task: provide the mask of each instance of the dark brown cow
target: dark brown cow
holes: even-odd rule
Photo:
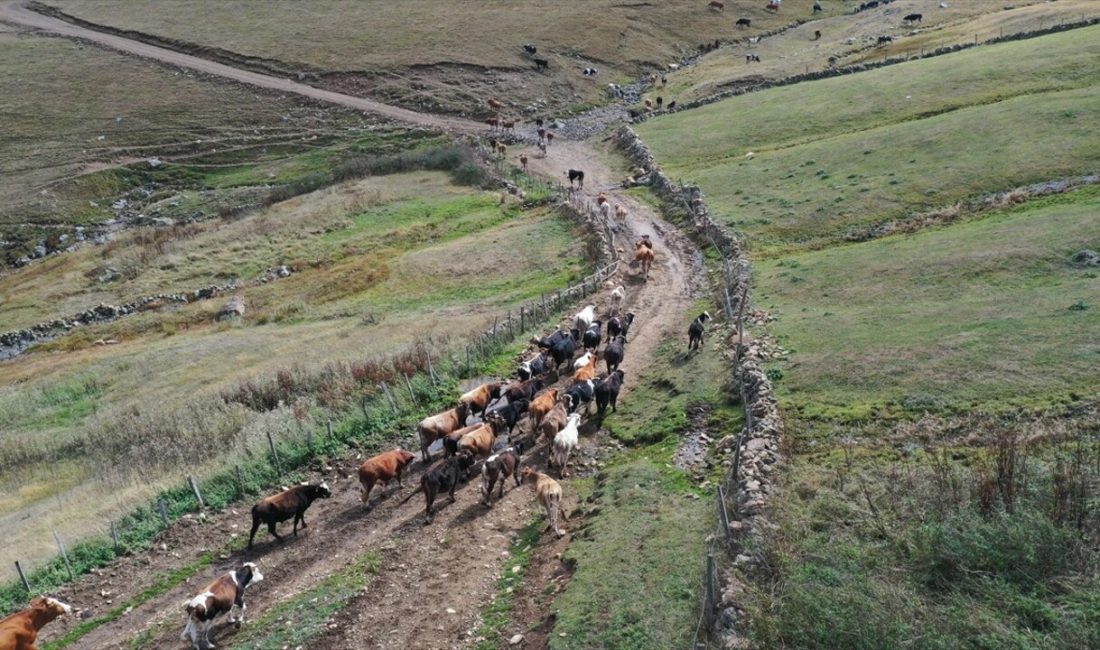
[[[418,493],[424,492],[426,503],[426,520],[429,524],[433,519],[432,507],[436,496],[443,491],[449,491],[450,502],[454,503],[454,493],[461,477],[466,471],[471,463],[470,459],[465,455],[460,454],[453,457],[439,460],[432,464],[421,477],[421,486],[402,500],[402,505]]]
[[[255,504],[252,509],[252,525],[248,547],[252,547],[254,537],[261,524],[266,523],[269,531],[279,542],[284,540],[276,531],[276,524],[294,518],[293,533],[296,537],[299,524],[303,528],[307,527],[304,517],[304,513],[316,498],[331,498],[331,492],[326,482],[316,485],[300,485],[263,499]]]
[[[390,480],[396,478],[399,486],[402,486],[402,474],[405,467],[415,459],[415,455],[403,449],[397,449],[374,456],[365,461],[359,469],[359,478],[362,490],[361,499],[362,503],[367,504],[371,490],[376,483],[380,483],[383,487],[387,486]]]
[[[208,637],[214,618],[224,613],[229,614],[229,622],[240,626],[244,622],[246,607],[244,600],[245,589],[250,585],[261,582],[264,577],[254,563],[248,562],[237,569],[220,576],[187,603],[186,608],[188,618],[180,639],[192,641],[194,650],[203,650],[214,647]],[[240,609],[240,617],[234,621],[231,613],[234,606]]]
[[[34,650],[38,632],[47,624],[62,615],[72,613],[72,607],[55,599],[47,597],[35,597],[29,604],[28,608],[12,614],[0,621],[0,649],[7,650]]]
[[[520,485],[519,467],[520,459],[523,449],[521,443],[517,442],[510,447],[494,454],[487,459],[482,469],[482,503],[487,506],[491,506],[491,495],[495,484],[499,481],[499,490],[498,499],[502,498],[505,485],[509,476],[513,477],[516,486]]]

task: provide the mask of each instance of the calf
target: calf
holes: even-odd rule
[[[888,35],[883,35],[878,37],[877,44],[880,45],[891,43],[893,41],[893,37]]]
[[[594,382],[590,379],[576,382],[567,392],[567,396],[570,398],[569,411],[571,414],[578,409],[581,403],[585,404],[585,410],[587,415],[590,411],[590,407],[594,394]]]
[[[529,160],[526,154],[521,154],[519,157],[519,161],[521,165],[522,171],[527,172],[528,170],[528,164]]]
[[[488,98],[487,102],[490,108],[494,110],[499,111],[503,108],[503,103],[494,98]]]
[[[8,616],[0,621],[0,647],[4,650],[34,650],[38,632],[47,624],[63,614],[72,614],[72,607],[53,598],[39,596],[31,600],[27,608]]]
[[[626,208],[619,204],[615,204],[615,217],[618,222],[625,222],[628,214]],[[671,109],[671,103],[670,106]]]
[[[708,312],[704,312],[690,323],[688,332],[689,336],[689,351],[693,350],[697,350],[703,345],[704,327],[705,322],[711,318]]]
[[[465,403],[467,406],[468,414],[476,415],[480,413],[484,414],[492,403],[500,399],[503,384],[500,382],[493,382],[483,384],[463,394],[459,399],[459,403]]]
[[[746,55],[746,63],[756,62],[760,62],[759,55],[753,53]]]
[[[559,390],[555,388],[551,388],[537,395],[531,403],[528,409],[528,416],[531,423],[531,431],[535,432],[541,421],[551,410],[558,399],[559,395]]]
[[[252,547],[255,534],[262,523],[266,523],[269,533],[282,543],[283,539],[276,531],[276,524],[293,518],[294,522],[293,533],[296,537],[299,524],[303,528],[307,527],[304,517],[305,512],[316,498],[331,498],[331,492],[326,482],[316,485],[307,484],[294,487],[259,501],[252,508],[252,524],[248,547]]]
[[[533,55],[537,53],[537,47],[532,44],[525,44],[522,46],[526,53],[530,55]]]
[[[669,103],[667,107],[667,111],[674,111],[678,103],[674,100]]]
[[[918,13],[907,14],[903,19],[903,22],[908,23],[916,22],[921,24],[922,20],[922,14]]]
[[[526,466],[522,471],[523,480],[534,486],[538,501],[545,511],[548,521],[548,527],[553,529],[556,536],[560,537],[565,534],[558,524],[559,515],[564,520],[568,518],[562,505],[562,489],[559,483],[547,475],[536,471]]]
[[[384,487],[396,477],[399,487],[402,486],[402,474],[405,467],[415,459],[415,455],[403,449],[396,449],[371,457],[362,464],[359,469],[359,479],[362,491],[361,500],[365,506],[368,502],[370,493],[374,485],[378,483]]]
[[[583,345],[585,350],[595,350],[598,346],[602,337],[601,330],[601,320],[594,320],[585,331],[583,337]]]
[[[421,477],[421,486],[401,501],[402,505],[418,493],[424,492],[426,503],[426,522],[430,523],[433,519],[432,506],[437,495],[444,491],[448,491],[451,503],[455,501],[454,493],[461,477],[471,465],[471,459],[465,455],[457,455],[450,458],[442,459],[432,464]]]
[[[539,437],[543,438],[552,443],[556,435],[566,424],[569,414],[569,410],[571,399],[568,395],[563,395],[541,419],[537,426],[537,433],[536,442]]]
[[[625,344],[626,340],[624,336],[618,335],[613,341],[609,342],[604,352],[604,357],[607,369],[609,373],[615,371],[622,362],[625,354]]]
[[[582,69],[582,73],[586,76],[593,76],[593,77],[598,75],[598,69],[590,67]]]
[[[568,416],[567,424],[556,435],[554,439],[551,460],[548,464],[557,466],[559,470],[559,477],[565,478],[569,457],[578,444],[580,415],[575,413]]]
[[[536,65],[536,69],[539,70],[548,69],[548,60],[543,59],[539,58],[533,58],[534,62]]]
[[[527,399],[520,399],[495,410],[489,415],[495,415],[500,417],[508,430],[509,436],[511,436],[517,423],[523,415],[528,412],[530,403]]]
[[[617,410],[616,404],[618,395],[621,389],[625,373],[620,368],[612,372],[597,385],[594,390],[595,398],[597,406],[597,419],[602,422],[608,405],[610,404],[613,412]]]
[[[460,403],[455,407],[442,413],[423,419],[418,425],[417,430],[421,443],[423,462],[427,463],[432,459],[428,450],[433,442],[464,426],[468,415],[468,404]]]
[[[247,562],[237,569],[222,575],[186,603],[187,621],[180,638],[184,640],[191,640],[194,650],[202,650],[215,647],[208,637],[214,619],[223,613],[228,614],[229,623],[235,623],[239,626],[244,622],[246,607],[244,600],[244,594],[247,587],[260,582],[265,578],[254,563]],[[232,610],[235,605],[240,611],[239,619],[233,620]]]
[[[551,145],[553,140],[555,137],[555,133],[549,130],[546,135],[546,142],[547,146]],[[583,188],[583,172],[581,172],[579,182],[580,180],[580,187]]]
[[[607,342],[610,342],[616,336],[623,335],[625,343],[629,330],[634,320],[635,316],[632,312],[628,312],[624,317],[616,317],[611,319],[608,323],[607,329],[608,337]]]
[[[815,0],[812,11],[813,14],[819,13],[823,11],[823,8],[819,0]]]
[[[542,349],[548,350],[554,347],[555,344],[562,339],[570,336],[570,332],[568,330],[560,329],[541,339],[532,339],[532,342],[536,344]]]
[[[814,39],[812,40],[820,40],[821,36],[821,31],[819,30],[814,30]]]
[[[570,182],[571,188],[573,187],[574,181],[578,183],[580,188],[583,189],[584,176],[584,172],[581,170],[570,169],[565,172]]]
[[[710,0],[708,4],[708,8],[718,11],[724,11],[724,3],[718,0]]]
[[[610,307],[609,312],[612,316],[616,316],[620,309],[622,303],[625,297],[625,288],[623,285],[619,285],[611,292],[610,299],[611,304]]]
[[[482,468],[482,503],[487,506],[491,506],[491,496],[493,488],[498,480],[500,485],[498,499],[502,498],[506,482],[509,477],[513,477],[516,486],[520,485],[519,464],[523,449],[521,443],[514,443],[512,446],[494,454],[487,459]]]
[[[742,28],[749,28],[751,25],[751,19],[747,18],[740,18],[735,22],[735,26]]]

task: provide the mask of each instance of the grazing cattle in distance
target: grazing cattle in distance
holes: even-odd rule
[[[812,40],[820,40],[821,36],[821,31],[819,30],[815,30],[814,33],[814,39]]]
[[[769,3],[765,7],[765,9],[778,13],[780,6],[780,0],[769,0]]]
[[[463,394],[459,399],[459,403],[466,403],[469,415],[484,414],[490,405],[501,398],[503,382],[491,382],[480,385]]]
[[[708,3],[708,8],[713,10],[720,11],[724,11],[724,3],[718,0],[710,0]]]
[[[742,28],[749,28],[751,25],[751,19],[747,18],[740,18],[735,22],[735,26]]]
[[[490,117],[485,119],[485,123],[490,126],[491,130],[495,129],[499,126],[500,120],[496,117]]]
[[[502,119],[500,122],[500,126],[503,131],[510,131],[514,132],[515,126],[515,120],[506,120]]]
[[[537,129],[538,140],[541,144],[545,140],[547,133],[546,129],[540,125]]]
[[[522,47],[528,55],[533,55],[537,53],[537,47],[532,44],[524,44]]]
[[[619,84],[613,83],[608,83],[608,92],[610,96],[618,99],[622,99],[624,95],[622,88]]]
[[[531,423],[531,431],[535,432],[545,416],[553,409],[559,398],[559,389],[555,388],[551,388],[539,394],[532,400],[528,409],[528,416]]]
[[[500,159],[504,158],[506,154],[506,145],[502,142],[498,142],[497,147],[497,152]]]
[[[552,131],[547,131],[546,138],[546,142],[547,146],[551,145],[555,137],[555,133]],[[581,172],[580,179],[580,184],[583,189],[583,172]]]
[[[625,287],[622,285],[618,285],[612,292],[610,295],[610,303],[611,303],[609,312],[611,316],[616,316],[620,309],[625,296]]]
[[[753,53],[749,53],[751,54],[746,54],[746,63],[757,62],[761,61],[758,54]]]
[[[556,536],[560,537],[565,534],[558,524],[559,515],[564,520],[568,518],[562,505],[563,492],[560,484],[549,476],[526,466],[522,471],[523,480],[534,486],[537,499],[544,510],[548,520],[548,528],[553,529]]]
[[[657,96],[656,99],[656,106],[657,110],[661,110],[664,101],[662,96]]]
[[[594,395],[597,406],[597,419],[602,422],[609,404],[614,412],[617,410],[617,400],[625,374],[622,370],[616,369],[597,384],[594,390]]]
[[[417,429],[421,444],[423,462],[427,463],[432,459],[428,450],[433,442],[464,426],[468,415],[468,408],[466,404],[460,403],[455,407],[436,415],[425,418],[418,424]]]
[[[529,409],[531,402],[525,399],[519,399],[493,411],[492,414],[500,417],[507,428],[510,436],[519,420]]]
[[[582,74],[586,76],[598,76],[598,69],[590,67],[582,69]]]
[[[585,331],[583,338],[583,345],[585,350],[595,350],[598,346],[602,338],[601,329],[602,324],[600,320],[594,320]]]
[[[47,624],[63,614],[72,614],[72,606],[52,598],[39,596],[31,600],[27,608],[6,617],[0,621],[0,649],[7,650],[34,650],[38,632]]]
[[[180,639],[191,640],[194,650],[202,650],[215,647],[209,640],[209,632],[214,619],[223,613],[228,614],[229,623],[243,624],[245,618],[246,606],[244,600],[245,589],[249,586],[260,582],[265,578],[253,562],[246,562],[239,568],[222,575],[211,583],[197,595],[186,603],[187,622]],[[239,619],[233,620],[232,610],[235,605],[240,611]]]
[[[893,37],[888,35],[883,35],[878,37],[877,44],[880,45],[890,43],[893,41]]]
[[[916,22],[921,24],[923,15],[919,13],[913,13],[907,15],[903,18],[903,22],[908,23]]]
[[[693,350],[699,350],[703,343],[704,331],[704,323],[711,318],[708,312],[703,312],[690,323],[688,332],[689,336],[689,351]]]
[[[548,60],[539,58],[533,58],[537,70],[548,69]]]
[[[432,506],[439,492],[448,491],[451,503],[455,501],[454,493],[461,477],[467,470],[472,463],[471,459],[462,453],[453,457],[442,459],[435,462],[425,471],[421,478],[421,485],[401,501],[402,505],[418,493],[424,493],[426,502],[425,514],[427,524],[433,520]]]
[[[487,506],[491,506],[491,496],[494,485],[499,481],[499,492],[498,499],[503,497],[504,488],[508,478],[513,477],[515,486],[519,486],[521,481],[519,469],[520,459],[523,449],[522,444],[517,442],[511,446],[494,454],[487,459],[482,468],[482,503]]]
[[[565,426],[570,410],[571,399],[568,395],[564,395],[555,401],[552,407],[540,420],[537,424],[537,428],[533,427],[532,430],[535,435],[535,440],[541,437],[552,443],[557,433]]]
[[[648,280],[650,269],[655,257],[652,247],[639,242],[636,247],[635,261],[640,262],[644,279]]]
[[[403,486],[402,475],[404,468],[416,458],[414,454],[402,449],[396,449],[371,457],[360,466],[358,474],[362,492],[361,501],[365,506],[368,502],[370,492],[375,484],[380,484],[384,487],[388,486],[388,482],[396,478],[399,486]]]
[[[580,414],[575,413],[568,416],[566,425],[555,436],[550,460],[547,465],[556,465],[559,469],[559,476],[563,479],[566,475],[566,469],[569,457],[578,444],[579,438],[579,432]]]
[[[604,358],[608,372],[613,372],[621,364],[625,354],[625,344],[626,340],[624,336],[618,335],[613,341],[609,342],[604,352]]]
[[[624,342],[627,340],[629,329],[634,320],[635,316],[632,312],[628,312],[624,317],[615,317],[610,320],[607,327],[608,337],[607,342],[609,343],[615,337],[621,335],[624,337]]]
[[[280,493],[260,500],[252,508],[252,524],[248,547],[252,548],[254,536],[261,524],[266,524],[271,535],[282,543],[283,539],[276,531],[276,524],[294,518],[293,533],[296,537],[299,523],[303,529],[307,527],[304,517],[304,513],[316,498],[328,498],[332,495],[327,483],[323,482],[317,485],[308,484],[296,486]]]
[[[528,170],[528,164],[529,160],[526,154],[521,154],[519,157],[519,161],[521,165],[522,171],[527,172]]]
[[[671,111],[675,110],[677,103],[674,99],[668,105],[666,109],[667,111]]]
[[[594,382],[590,379],[578,381],[566,392],[570,400],[568,409],[571,414],[576,411],[582,403],[585,405],[585,411],[586,415],[590,412],[591,402],[594,396]]]
[[[821,5],[819,0],[815,0],[812,11],[813,14],[819,13],[823,11],[822,5]]]
[[[498,100],[494,98],[488,98],[487,102],[490,108],[494,110],[499,111],[503,108],[503,103]]]
[[[565,174],[570,182],[571,189],[575,181],[578,183],[580,188],[583,189],[584,176],[584,172],[580,170],[569,169]]]

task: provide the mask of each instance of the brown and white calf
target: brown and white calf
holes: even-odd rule
[[[28,608],[12,614],[0,621],[0,649],[7,650],[34,650],[38,632],[47,624],[62,615],[72,613],[72,607],[55,599],[47,597],[36,597],[30,601]]]
[[[565,533],[558,524],[559,516],[563,519],[567,519],[562,503],[563,492],[560,484],[548,475],[536,471],[526,466],[522,471],[523,480],[534,486],[537,499],[545,511],[548,521],[548,528],[552,528],[557,536],[561,537]]]
[[[204,650],[215,647],[209,640],[209,631],[215,618],[224,613],[229,615],[229,622],[240,625],[244,622],[246,607],[244,600],[244,594],[247,586],[263,581],[263,575],[254,563],[248,562],[216,579],[197,595],[186,603],[187,622],[180,639],[191,640],[194,650]],[[240,611],[239,619],[233,620],[232,610],[235,605]]]
[[[553,407],[541,420],[538,425],[537,430],[538,437],[545,438],[548,443],[552,443],[556,435],[565,425],[568,419],[571,399],[568,395],[563,395],[561,399],[556,402]]]
[[[482,503],[487,506],[491,506],[491,495],[495,484],[499,481],[499,490],[498,499],[502,498],[505,485],[509,477],[513,477],[516,487],[520,484],[519,466],[520,462],[520,456],[523,450],[521,444],[517,442],[510,447],[494,454],[487,459],[482,468]]]
[[[416,458],[414,454],[402,449],[395,449],[369,458],[359,467],[359,479],[362,491],[361,498],[362,503],[367,504],[371,490],[375,484],[380,484],[384,487],[396,477],[399,486],[402,486],[402,475],[404,468]]]
[[[284,539],[276,533],[276,524],[294,518],[293,533],[296,537],[299,524],[303,528],[307,527],[304,517],[305,512],[316,498],[331,498],[331,492],[326,482],[317,485],[300,485],[263,499],[256,503],[252,509],[252,525],[248,547],[252,547],[254,537],[261,524],[266,524],[270,533],[279,541]]]

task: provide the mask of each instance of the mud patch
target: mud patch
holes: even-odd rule
[[[709,425],[713,408],[710,404],[702,404],[689,406],[687,411],[689,426],[682,434],[682,438],[673,459],[674,464],[677,468],[687,471],[701,470],[705,467],[706,459],[711,441]]]

